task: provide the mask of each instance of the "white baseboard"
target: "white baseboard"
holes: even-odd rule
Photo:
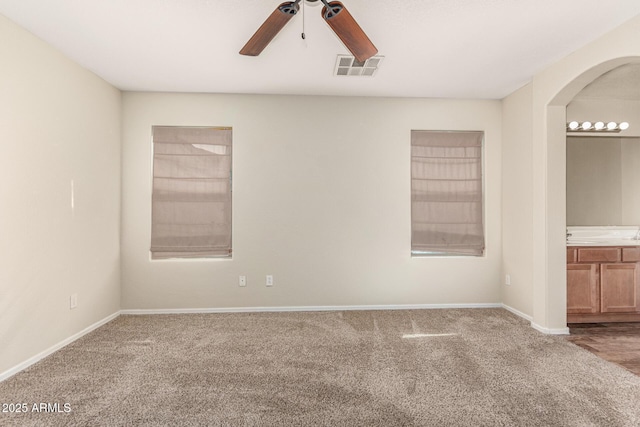
[[[251,307],[172,309],[127,309],[121,310],[89,326],[81,331],[40,353],[0,374],[0,382],[5,380],[39,361],[121,315],[173,314],[240,313],[265,312],[312,312],[370,310],[411,310],[434,309],[463,309],[486,308],[503,308],[531,322],[533,328],[545,334],[562,335],[569,334],[569,328],[552,329],[544,328],[534,323],[531,317],[502,303],[481,303],[477,304],[426,304],[404,305],[370,305],[348,306],[295,306],[273,307]]]
[[[530,322],[531,327],[542,333],[550,335],[569,335],[569,328],[546,328],[539,325],[533,322],[532,316],[527,315],[505,304],[501,304],[503,308],[524,319]]]
[[[530,322],[533,320],[532,316],[527,315],[516,309],[505,304],[500,305],[508,311]]]
[[[34,364],[87,334],[109,322],[119,316],[120,312],[119,311],[91,325],[79,332],[47,349],[23,362],[4,372],[0,373],[0,383],[10,377]]]
[[[481,303],[479,304],[428,304],[406,305],[376,305],[342,306],[294,306],[272,307],[233,307],[229,308],[167,309],[123,309],[120,313],[124,315],[168,314],[211,313],[240,313],[263,312],[299,312],[338,311],[371,310],[401,310],[424,309],[445,309],[468,308],[501,308],[504,306],[499,303]]]
[[[531,324],[532,327],[542,333],[550,335],[569,335],[570,333],[569,329],[568,327],[562,328],[546,328],[541,326],[537,324],[532,321]]]

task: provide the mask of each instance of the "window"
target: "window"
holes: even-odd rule
[[[231,167],[232,133],[231,128],[153,126],[153,177],[151,251],[153,259],[179,258],[227,257],[231,255]]]
[[[482,256],[484,249],[482,152],[483,132],[455,132],[414,130],[411,134],[411,195],[412,255],[463,255]]]

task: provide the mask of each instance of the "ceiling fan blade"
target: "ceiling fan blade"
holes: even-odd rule
[[[342,3],[338,1],[333,1],[325,4],[322,10],[322,14],[323,18],[347,48],[355,57],[357,61],[362,62],[375,55],[378,51],[365,33]]]
[[[258,56],[279,32],[299,10],[298,2],[284,2],[278,6],[275,10],[265,21],[240,51],[239,54],[250,56]]]

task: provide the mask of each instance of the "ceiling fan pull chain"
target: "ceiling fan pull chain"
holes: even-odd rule
[[[305,14],[305,2],[303,2],[302,5],[302,25],[303,29],[302,30],[301,37],[304,41],[306,39],[305,28],[306,15]]]

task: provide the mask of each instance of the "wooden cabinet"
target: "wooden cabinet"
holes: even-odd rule
[[[632,321],[640,321],[640,247],[568,247],[567,252],[567,315],[569,323]]]
[[[600,301],[599,272],[599,264],[567,264],[567,314],[595,313],[599,313]]]
[[[639,304],[638,297],[640,294],[638,291],[638,273],[639,269],[637,263],[621,263],[617,264],[601,264],[600,268],[601,286],[601,298],[600,311],[603,313],[617,313],[638,312]]]

